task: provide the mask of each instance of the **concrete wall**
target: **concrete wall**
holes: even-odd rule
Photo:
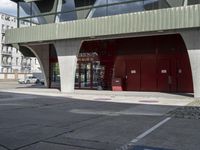
[[[58,58],[58,60],[60,71],[60,75],[61,91],[64,92],[73,92],[74,90],[75,78],[75,74],[77,62],[77,58],[80,48],[81,44],[81,40],[77,40],[79,39],[75,40],[63,40],[57,41],[54,43],[56,50]]]
[[[195,30],[190,30],[181,32],[181,34],[185,42],[188,52],[190,60],[191,67],[193,80],[194,92],[194,96],[199,99],[200,97],[200,29],[193,29]]]

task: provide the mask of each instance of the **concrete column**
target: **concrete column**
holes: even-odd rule
[[[81,40],[64,40],[60,41],[56,41],[55,44],[54,42],[56,50],[58,58],[59,65],[60,71],[60,75],[61,91],[64,92],[73,92],[74,90],[75,78],[75,74],[77,62],[77,58],[80,48],[81,44]]]
[[[194,30],[186,31],[181,32],[182,37],[185,42],[185,44],[187,48],[189,56],[191,67],[193,80],[194,92],[194,97],[198,99],[200,98],[200,30],[198,29]]]
[[[26,47],[28,47],[34,54],[38,60],[40,64],[41,69],[44,77],[45,86],[48,87],[50,87],[50,78],[49,71],[50,73],[49,66],[49,44],[43,44],[41,45],[26,45]]]

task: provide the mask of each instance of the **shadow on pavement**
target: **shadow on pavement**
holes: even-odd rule
[[[43,96],[27,94],[19,94],[7,92],[0,92],[0,148],[8,149],[31,150],[35,149],[40,150],[50,149],[51,146],[55,150],[65,149],[76,150],[88,150],[93,149],[114,150],[127,143],[159,122],[169,116],[176,119],[175,115],[179,109],[187,108],[189,107],[168,106],[141,104],[130,104],[110,102],[90,101],[74,99],[69,97],[63,97]],[[170,135],[184,142],[183,135]],[[156,138],[165,140],[167,137],[163,134],[159,134]],[[160,142],[160,147],[171,148],[170,143],[163,146]],[[169,130],[177,130],[172,128],[163,128],[162,132]],[[137,147],[132,150],[143,150],[145,147]],[[200,144],[194,141],[195,146],[200,146]],[[155,147],[159,147],[157,142],[155,142]],[[153,150],[168,150],[166,149],[154,149]],[[184,114],[181,119],[185,119]],[[191,138],[189,134],[187,138]],[[195,134],[198,134],[195,129]],[[152,147],[147,147],[148,150]]]

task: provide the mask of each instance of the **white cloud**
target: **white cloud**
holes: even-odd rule
[[[16,11],[17,7],[16,3],[12,2],[9,0],[0,0],[0,12],[6,13],[9,14],[17,16],[16,15]]]

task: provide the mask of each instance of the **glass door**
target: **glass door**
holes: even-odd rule
[[[80,88],[92,88],[92,72],[91,74],[92,70],[92,63],[81,63],[80,66]]]
[[[94,61],[96,62],[79,62],[77,65],[77,67],[75,77],[75,86],[76,88],[85,89],[101,89],[103,88],[103,84],[104,70],[105,70],[103,66],[101,66],[99,61]]]

